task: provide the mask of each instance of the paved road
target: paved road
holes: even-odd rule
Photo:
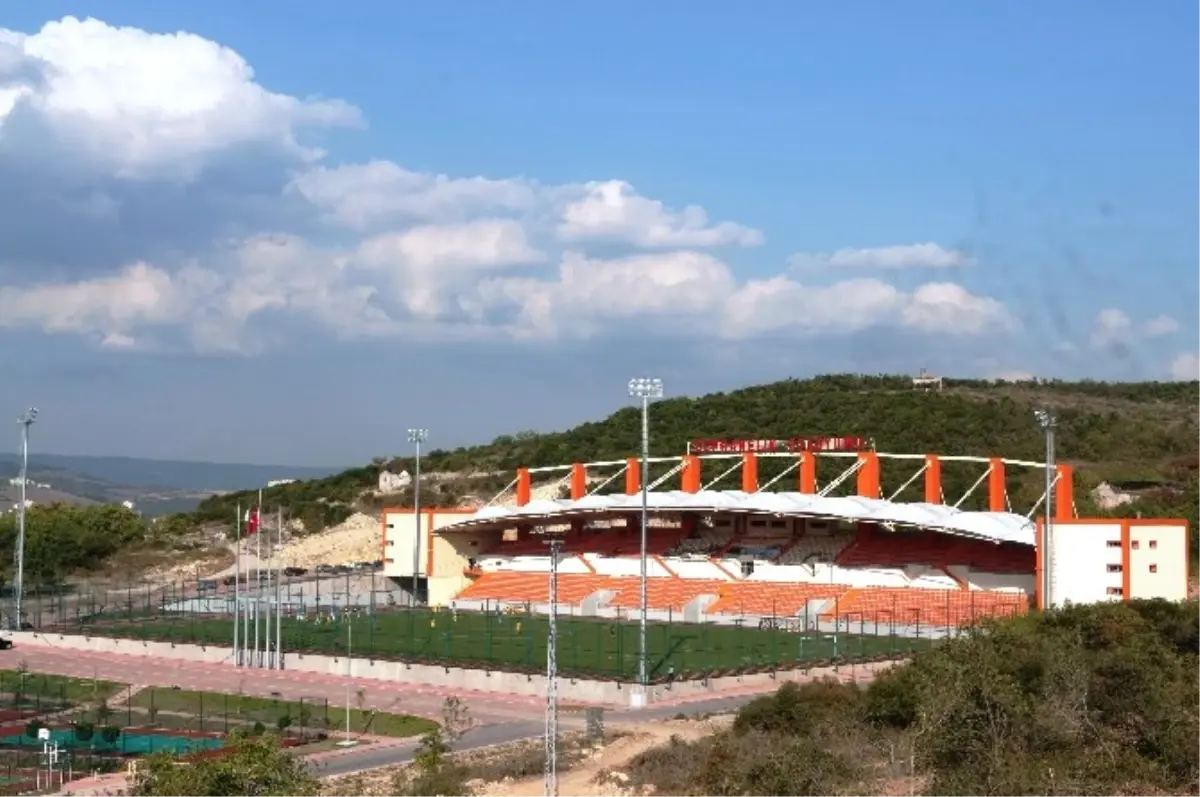
[[[366,770],[410,763],[418,742],[413,740],[374,749],[370,747],[318,757],[309,764],[313,772],[323,777],[347,775]],[[642,709],[625,709],[605,710],[605,722],[607,726],[655,722],[673,718],[682,712],[688,714],[714,714],[734,711],[760,694],[762,690],[735,695],[693,700],[683,704],[656,705]],[[508,744],[524,740],[543,738],[545,722],[540,718],[477,727],[465,734],[455,749],[465,751]],[[561,731],[584,730],[583,716],[563,713],[560,717],[559,723]]]

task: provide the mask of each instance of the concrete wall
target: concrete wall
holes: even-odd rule
[[[285,669],[291,672],[306,672],[459,689],[541,697],[546,691],[546,678],[540,675],[362,659],[347,660],[339,657],[285,653]],[[39,647],[147,657],[232,666],[230,648],[71,635],[13,632],[15,647]],[[692,695],[717,694],[731,689],[832,677],[841,680],[867,680],[896,662],[877,662],[836,667],[799,669],[678,682],[651,687],[647,702]],[[564,678],[558,680],[565,700],[601,705],[628,705],[631,701],[631,684]]]

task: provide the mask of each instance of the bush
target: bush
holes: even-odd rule
[[[636,786],[653,784],[659,792],[682,794],[788,794],[879,793],[893,777],[909,777],[931,794],[1195,794],[1200,772],[1195,748],[1200,729],[1196,602],[1137,601],[1076,607],[995,621],[919,654],[911,662],[880,675],[866,690],[834,683],[789,684],[742,707],[730,730],[691,744],[677,740],[633,759],[630,774]]]
[[[26,724],[24,733],[27,738],[36,739],[40,730],[46,726],[40,719],[33,719]]]
[[[90,722],[82,720],[75,723],[73,727],[73,732],[76,739],[82,743],[87,743],[94,737],[94,725]]]

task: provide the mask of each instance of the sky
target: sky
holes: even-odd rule
[[[339,466],[406,451],[405,429],[427,427],[433,448],[485,442],[503,433],[564,428],[622,407],[630,377],[660,377],[670,397],[826,372],[917,373],[994,378],[1196,379],[1199,369],[1197,3],[1181,0],[970,3],[856,1],[821,4],[760,0],[739,10],[729,3],[615,0],[600,5],[527,2],[187,3],[41,0],[0,9],[0,419],[38,406],[33,448],[57,453]]]

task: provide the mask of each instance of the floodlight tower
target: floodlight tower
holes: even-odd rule
[[[630,380],[628,387],[630,396],[641,400],[642,417],[641,422],[641,520],[640,543],[640,598],[638,679],[641,691],[636,700],[635,707],[645,706],[648,679],[647,626],[648,512],[649,452],[649,407],[651,399],[661,399],[664,393],[662,380],[657,378],[635,378]]]
[[[14,553],[16,569],[14,589],[15,603],[13,622],[16,630],[21,630],[23,619],[22,610],[24,557],[28,472],[29,429],[36,421],[40,412],[36,407],[32,407],[19,417],[18,422],[22,428],[22,456],[20,472],[19,501],[17,524],[17,539]]]
[[[543,534],[543,541],[550,547],[549,612],[547,648],[547,681],[545,731],[544,797],[558,797],[557,756],[558,716],[557,664],[557,643],[558,568],[564,540],[563,533],[549,532]]]
[[[1055,429],[1057,424],[1057,417],[1050,410],[1039,409],[1034,412],[1036,419],[1044,434],[1045,457],[1045,514],[1038,543],[1041,553],[1042,567],[1040,588],[1042,597],[1043,609],[1052,607],[1051,584],[1051,546],[1054,505],[1053,489],[1056,481]]]
[[[407,433],[408,442],[415,444],[415,458],[413,482],[414,500],[414,523],[413,562],[413,598],[415,602],[420,599],[419,579],[421,530],[422,531],[420,496],[420,480],[421,446],[428,438],[428,429],[422,428],[408,428]]]

